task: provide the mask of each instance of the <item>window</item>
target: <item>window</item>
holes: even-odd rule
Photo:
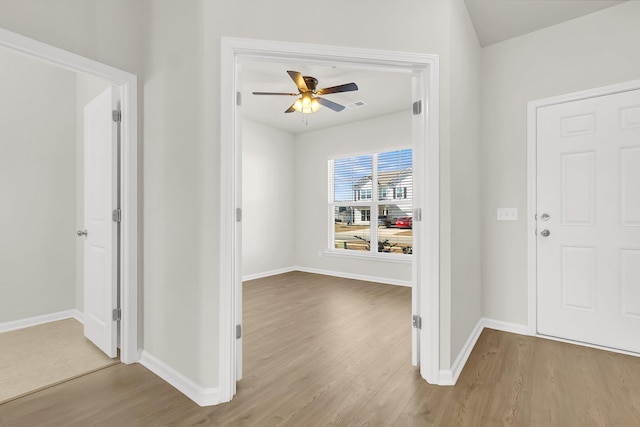
[[[329,160],[329,207],[334,216],[330,220],[330,248],[338,250],[348,250],[375,253],[412,254],[412,149],[405,149],[352,157]]]

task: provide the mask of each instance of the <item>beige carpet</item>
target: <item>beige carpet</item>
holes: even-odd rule
[[[83,336],[83,325],[74,319],[67,319],[9,332],[0,333],[0,404],[16,398],[114,364],[119,362],[108,357]]]

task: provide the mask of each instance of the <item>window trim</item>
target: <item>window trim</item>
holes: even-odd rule
[[[381,261],[405,264],[411,264],[413,259],[413,254],[398,254],[392,253],[370,252],[351,250],[327,249],[322,252],[323,256],[334,257],[353,258],[351,259],[370,260]]]

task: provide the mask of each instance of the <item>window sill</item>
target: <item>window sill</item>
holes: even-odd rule
[[[347,258],[381,262],[389,262],[399,264],[411,264],[413,259],[413,255],[387,254],[368,253],[360,251],[344,250],[323,250],[323,256],[343,258]]]

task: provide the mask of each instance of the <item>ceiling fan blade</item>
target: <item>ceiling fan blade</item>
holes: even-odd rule
[[[335,93],[354,91],[358,91],[358,86],[354,82],[331,87],[320,89],[316,91],[316,94],[321,95],[325,95]]]
[[[291,113],[295,111],[294,107],[295,103],[291,105],[285,112],[286,113]]]
[[[320,97],[316,97],[317,101],[322,105],[334,111],[339,112],[345,109],[345,106],[339,104]]]
[[[293,96],[297,96],[300,94],[294,93],[275,92],[252,92],[253,95],[282,95]]]
[[[296,71],[287,71],[287,72],[294,82],[300,91],[301,92],[308,92],[309,90],[305,81],[301,73]]]

